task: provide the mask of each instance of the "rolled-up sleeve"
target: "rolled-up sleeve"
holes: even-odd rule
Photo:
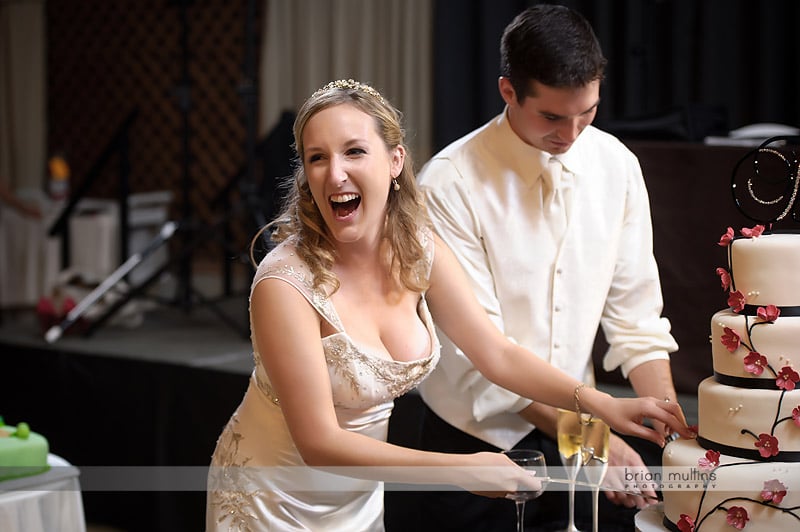
[[[649,199],[638,162],[633,158],[628,168],[629,188],[622,234],[619,243],[618,259],[604,308],[601,322],[609,348],[603,360],[603,366],[606,371],[611,371],[619,367],[625,377],[638,365],[652,360],[669,358],[669,353],[679,348],[670,332],[671,325],[668,319],[662,316],[663,300],[657,265],[653,253],[652,226]]]

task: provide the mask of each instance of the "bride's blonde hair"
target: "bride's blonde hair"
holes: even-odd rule
[[[370,86],[353,80],[339,80],[326,85],[314,93],[300,108],[294,123],[295,170],[282,213],[275,221],[262,228],[251,244],[251,258],[253,246],[262,232],[268,228],[272,229],[272,241],[279,242],[293,237],[298,253],[311,269],[316,287],[327,286],[332,294],[339,286],[339,281],[332,270],[335,259],[335,249],[326,229],[325,223],[313,199],[303,166],[304,155],[303,132],[310,118],[326,108],[341,104],[351,105],[374,118],[377,131],[388,150],[404,145],[404,131],[401,124],[403,115]],[[407,289],[422,292],[428,288],[424,250],[420,241],[422,230],[430,225],[415,178],[411,156],[407,149],[404,165],[396,180],[398,186],[391,185],[388,192],[387,211],[383,235],[389,246],[390,269],[394,279]]]

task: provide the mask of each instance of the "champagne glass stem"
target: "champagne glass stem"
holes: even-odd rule
[[[575,491],[575,487],[573,483],[569,487],[568,497],[569,503],[569,510],[567,532],[578,532],[574,522]]]
[[[524,522],[525,500],[515,501],[516,508],[517,524],[517,532],[524,532]]]
[[[593,531],[598,532],[599,490],[599,486],[605,476],[608,465],[609,426],[601,420],[589,418],[582,426],[582,447],[583,463],[587,478],[592,485],[592,513]]]
[[[571,483],[568,488],[568,524],[566,530],[563,532],[580,532],[575,523],[575,487],[574,483]],[[577,453],[572,456],[563,460],[569,480],[574,481],[577,477],[578,471],[581,465],[581,458],[580,453]]]
[[[557,428],[558,449],[562,463],[565,468],[567,476],[570,481],[575,481],[582,462],[582,454],[581,450],[583,439],[582,421],[579,415],[575,412],[563,409],[558,409]],[[570,483],[568,490],[568,525],[565,532],[581,532],[576,528],[574,519],[575,507],[575,488],[574,483]]]

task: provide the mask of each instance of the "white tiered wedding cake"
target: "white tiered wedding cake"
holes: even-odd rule
[[[663,454],[664,488],[664,526],[671,530],[700,532],[748,528],[760,532],[800,530],[800,390],[798,386],[800,366],[800,233],[764,232],[764,226],[741,229],[741,236],[736,236],[730,227],[719,242],[728,249],[728,267],[716,270],[727,295],[729,308],[718,312],[711,318],[711,340],[714,375],[702,381],[698,388],[698,436],[696,440],[679,439],[667,445]]]

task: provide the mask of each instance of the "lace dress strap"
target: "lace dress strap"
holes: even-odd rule
[[[304,296],[320,315],[338,331],[343,331],[341,322],[333,307],[332,303],[323,290],[313,287],[313,275],[309,267],[298,254],[290,239],[275,247],[260,263],[254,276],[251,288],[251,293],[258,283],[265,279],[272,278],[280,279],[288,283],[299,291]]]
[[[256,285],[263,280],[269,278],[276,278],[285,281],[294,287],[312,304],[319,314],[339,332],[343,332],[343,325],[330,299],[322,289],[313,286],[313,275],[310,269],[303,259],[299,256],[291,238],[277,245],[261,262],[258,267],[251,286],[251,294]],[[419,239],[424,249],[426,270],[425,275],[429,278],[433,263],[434,253],[434,242],[432,228],[426,227],[419,232]]]

